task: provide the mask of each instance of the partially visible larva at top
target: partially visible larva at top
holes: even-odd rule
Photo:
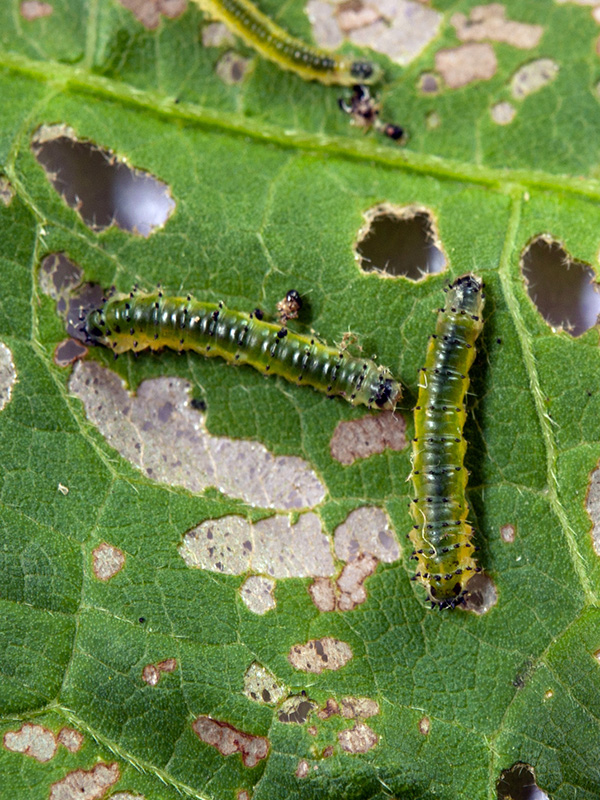
[[[306,80],[316,80],[328,85],[340,85],[371,84],[377,82],[382,74],[381,68],[373,62],[354,59],[348,56],[342,56],[307,45],[289,34],[277,25],[248,0],[194,0],[210,16],[223,22],[235,33],[264,57],[278,64],[281,68],[294,72]]]
[[[415,523],[410,533],[414,549],[412,557],[418,562],[414,579],[425,587],[433,607],[452,608],[463,603],[467,582],[474,573],[481,571],[474,558],[473,529],[467,518],[469,510],[465,495],[468,475],[464,462],[466,447],[463,431],[466,418],[465,399],[469,384],[468,372],[475,358],[475,342],[483,328],[484,285],[479,277],[468,274],[459,278],[445,290],[447,294],[445,307],[439,311],[435,333],[430,338],[424,367],[420,371],[418,400],[414,411],[415,437],[413,441],[412,476],[414,494],[409,506]]]
[[[222,304],[203,302],[189,297],[167,297],[161,292],[147,294],[135,291],[128,295],[115,295],[106,299],[102,307],[88,311],[83,320],[83,331],[88,342],[110,348],[116,354],[131,350],[138,352],[147,348],[156,349],[167,347],[178,351],[191,350],[207,357],[220,357],[231,363],[249,365],[266,375],[277,375],[299,385],[307,385],[330,396],[341,396],[353,405],[361,404],[380,409],[393,409],[401,395],[401,387],[388,370],[369,359],[353,357],[344,350],[323,344],[314,337],[292,333],[285,325],[265,322],[259,310],[249,314],[227,308]],[[291,290],[285,298],[299,299],[298,293]]]

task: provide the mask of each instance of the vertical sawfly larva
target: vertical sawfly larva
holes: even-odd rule
[[[468,474],[463,462],[467,445],[462,433],[466,418],[465,397],[469,384],[468,373],[476,354],[475,343],[482,329],[484,300],[482,280],[468,273],[448,287],[445,307],[439,313],[435,332],[429,342],[424,366],[420,372],[418,400],[414,411],[415,429],[412,457],[414,496],[410,503],[411,514],[415,523],[409,535],[414,547],[412,558],[417,561],[417,569],[413,579],[424,585],[433,607],[450,608],[462,603],[466,584],[473,573],[481,571],[473,556],[472,527],[467,520],[469,510],[465,495]]]
[[[229,309],[222,304],[202,302],[190,297],[168,297],[159,292],[152,294],[133,292],[129,295],[116,295],[107,299],[102,307],[88,312],[83,321],[83,329],[88,342],[110,348],[116,354],[131,350],[137,353],[147,348],[158,349],[165,347],[179,351],[191,350],[207,357],[220,357],[231,363],[250,365],[265,375],[277,375],[299,385],[307,385],[330,396],[341,396],[354,405],[362,404],[381,409],[393,409],[401,394],[401,387],[388,370],[369,359],[353,357],[345,351],[325,345],[315,338],[291,332],[285,325],[264,322],[261,312],[246,313]]]
[[[281,68],[294,72],[306,80],[316,80],[328,85],[350,85],[374,83],[381,77],[381,68],[372,62],[334,54],[305,44],[282,29],[248,0],[194,0],[210,16],[223,22],[247,44],[259,52],[263,57],[276,63]]]

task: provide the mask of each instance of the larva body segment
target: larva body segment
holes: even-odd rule
[[[428,344],[425,364],[420,373],[418,400],[414,411],[415,429],[412,458],[414,495],[409,506],[415,523],[409,536],[414,546],[413,558],[418,562],[414,578],[426,587],[432,606],[453,607],[462,601],[466,584],[475,571],[480,571],[473,556],[473,530],[467,519],[469,510],[465,495],[468,474],[464,466],[466,447],[463,430],[466,417],[465,397],[469,384],[468,373],[476,354],[475,342],[483,327],[483,284],[479,278],[469,274],[459,278],[448,288],[445,308],[439,312],[435,333]]]
[[[200,7],[211,16],[223,22],[237,35],[266,58],[278,64],[280,67],[294,72],[306,80],[317,80],[324,84],[344,85],[367,84],[376,82],[381,76],[381,67],[369,61],[354,60],[345,56],[340,56],[305,44],[292,36],[278,26],[248,0],[195,0]]]
[[[85,317],[84,330],[90,342],[108,347],[117,354],[130,350],[159,349],[166,347],[179,351],[191,350],[208,357],[217,356],[231,363],[250,365],[264,374],[275,374],[300,385],[308,385],[329,395],[340,395],[354,405],[362,404],[382,409],[393,409],[402,390],[388,370],[375,364],[372,360],[352,357],[345,352],[325,345],[314,338],[290,332],[286,327],[266,322],[256,316],[225,308],[222,304],[206,303],[191,298],[167,297],[160,294],[133,294],[110,297],[102,308],[93,310]]]

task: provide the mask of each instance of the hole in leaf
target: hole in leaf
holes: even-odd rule
[[[81,282],[83,275],[83,270],[63,252],[56,252],[46,256],[41,263],[39,274],[39,284],[43,292],[56,300],[71,293]]]
[[[548,795],[539,788],[536,783],[534,769],[529,765],[521,762],[517,762],[511,767],[502,772],[496,786],[498,800],[549,800]]]
[[[312,710],[316,708],[316,704],[307,697],[305,692],[301,692],[303,694],[290,697],[286,700],[282,704],[277,713],[278,720],[283,723],[287,723],[304,724]]]
[[[446,259],[438,239],[433,218],[426,209],[414,206],[400,207],[389,204],[381,204],[369,210],[365,215],[366,223],[359,233],[356,249],[356,256],[363,270],[368,271],[378,271],[395,276],[404,276],[415,281],[422,279],[426,274],[442,272],[446,265]]]
[[[529,296],[547,322],[554,328],[563,329],[572,336],[579,336],[597,323],[597,318],[600,311],[600,293],[593,271],[589,265],[572,259],[560,243],[545,236],[540,236],[531,242],[524,251],[522,258],[522,270],[526,283]]]
[[[482,572],[475,575],[471,578],[467,584],[465,598],[462,607],[463,610],[471,611],[479,615],[487,613],[497,602],[498,597],[496,587],[492,579],[486,574]]]
[[[82,343],[71,339],[66,339],[59,343],[56,348],[54,354],[54,363],[61,367],[65,367],[69,366],[85,356],[89,350]]]
[[[37,130],[32,143],[32,149],[39,163],[43,166],[52,185],[70,207],[76,210],[88,226],[97,231],[103,230],[114,224],[123,229],[147,237],[156,228],[163,225],[174,209],[175,204],[169,193],[169,186],[147,173],[133,169],[109,151],[102,149],[90,142],[77,140],[66,126],[44,127]]]

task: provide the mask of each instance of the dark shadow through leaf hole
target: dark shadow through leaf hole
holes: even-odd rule
[[[580,335],[596,324],[600,308],[600,287],[595,282],[594,272],[589,265],[573,260],[560,243],[544,236],[536,239],[527,246],[522,257],[522,271],[525,278],[529,296],[547,322],[555,328],[561,327],[573,337]]]
[[[362,269],[366,271],[380,271],[390,275],[407,277],[415,282],[421,279],[427,274],[441,272],[446,265],[446,259],[442,250],[437,246],[433,219],[425,209],[400,208],[383,204],[372,209],[365,215],[367,223],[359,234],[356,250]]]
[[[114,224],[123,229],[147,237],[157,227],[163,225],[176,206],[169,194],[169,186],[147,173],[133,169],[110,152],[99,148],[90,142],[80,141],[66,135],[48,136],[41,130],[33,141],[32,148],[38,161],[44,168],[51,183],[69,205],[79,213],[87,225],[95,230],[103,230]]]
[[[549,800],[548,795],[537,786],[533,767],[522,762],[517,762],[511,767],[502,772],[496,786],[498,800]]]

